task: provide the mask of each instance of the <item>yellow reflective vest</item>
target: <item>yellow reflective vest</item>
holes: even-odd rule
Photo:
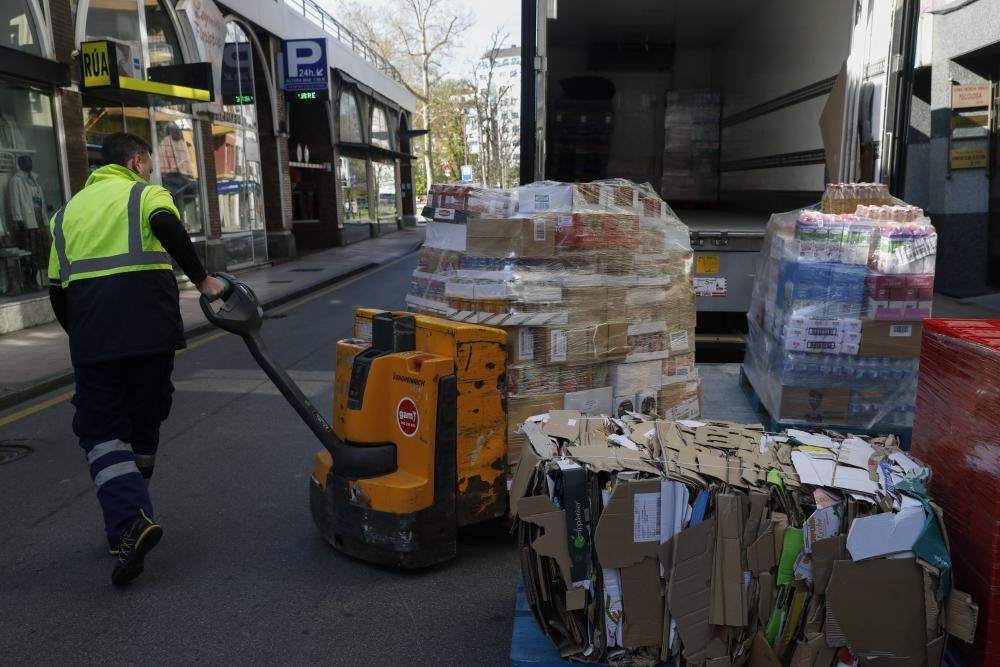
[[[151,185],[127,168],[119,165],[110,165],[99,168],[91,174],[84,188],[50,219],[50,229],[53,241],[48,272],[50,281],[66,287],[76,281],[138,271],[159,270],[172,270],[170,259],[163,247],[153,234],[149,222],[150,215],[157,210],[165,209],[180,217],[169,191],[159,186]]]

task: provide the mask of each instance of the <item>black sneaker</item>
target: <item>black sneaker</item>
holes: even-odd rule
[[[114,568],[112,575],[112,583],[116,586],[124,586],[143,572],[145,556],[157,545],[161,538],[163,533],[162,527],[151,520],[141,509],[140,516],[124,533],[117,554],[118,561]]]

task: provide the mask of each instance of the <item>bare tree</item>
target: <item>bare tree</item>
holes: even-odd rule
[[[433,97],[442,78],[442,62],[452,51],[456,43],[473,22],[471,14],[454,0],[392,0],[388,12],[378,12],[354,2],[345,3],[344,16],[351,28],[355,30],[403,73],[403,84],[418,100],[418,113],[427,129],[435,129]],[[425,135],[423,142],[423,165],[428,187],[434,182],[433,143],[430,136]]]
[[[512,86],[495,75],[496,66],[502,43],[506,44],[509,36],[501,26],[492,33],[490,47],[483,59],[478,62],[473,72],[474,106],[479,152],[478,164],[481,182],[486,185],[496,187],[505,187],[509,185],[514,149],[514,134],[511,119]]]

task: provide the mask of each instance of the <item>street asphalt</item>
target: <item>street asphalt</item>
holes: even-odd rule
[[[0,665],[230,664],[247,665],[505,665],[508,661],[518,569],[516,546],[501,523],[483,526],[461,533],[458,558],[444,565],[415,573],[383,569],[347,558],[325,543],[314,528],[308,506],[308,480],[319,444],[255,364],[242,342],[230,334],[211,334],[196,340],[176,360],[173,414],[164,425],[152,492],[157,517],[164,527],[164,539],[147,560],[146,572],[126,590],[113,589],[100,513],[84,460],[71,431],[72,407],[65,389],[0,415],[0,445],[28,447],[28,455],[0,466]],[[330,419],[336,340],[352,336],[353,308],[360,305],[400,309],[416,256],[412,254],[280,308],[263,325],[266,344],[323,414]]]

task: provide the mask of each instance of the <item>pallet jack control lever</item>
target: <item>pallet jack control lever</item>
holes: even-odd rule
[[[220,272],[215,276],[228,285],[222,297],[223,305],[217,310],[203,294],[200,298],[201,309],[210,323],[225,331],[241,337],[257,363],[333,458],[338,475],[348,479],[360,479],[384,475],[396,469],[396,454],[394,446],[353,446],[342,442],[330,426],[283,368],[279,366],[264,344],[260,334],[264,318],[263,311],[251,287],[230,274]]]

